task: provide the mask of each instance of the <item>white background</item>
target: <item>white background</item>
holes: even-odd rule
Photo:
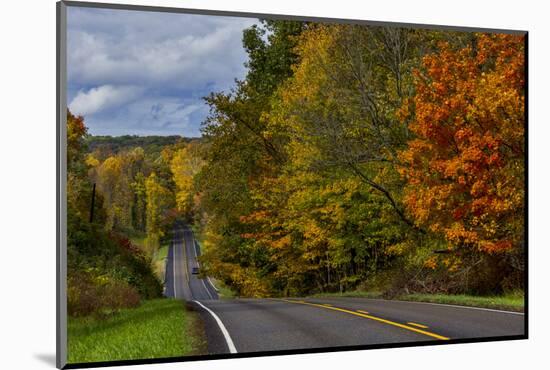
[[[55,43],[55,0],[13,0],[2,3],[1,40],[1,69],[0,90],[2,97],[0,130],[0,367],[6,369],[28,369],[53,368],[55,355],[55,170]],[[529,34],[529,171],[530,325],[530,340],[520,341],[332,353],[168,364],[127,367],[133,369],[199,369],[203,370],[307,368],[312,369],[401,368],[416,369],[493,369],[548,368],[549,332],[548,266],[550,259],[547,231],[549,171],[548,151],[549,131],[548,109],[549,103],[550,38],[548,12],[544,1],[470,0],[453,1],[397,0],[362,1],[340,0],[332,2],[287,0],[248,1],[244,0],[163,1],[145,0],[139,1],[127,0],[134,4],[154,5],[267,13],[306,15],[312,16],[528,30]]]

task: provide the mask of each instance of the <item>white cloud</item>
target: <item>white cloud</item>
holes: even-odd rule
[[[139,135],[180,135],[190,137],[197,137],[201,135],[198,124],[208,111],[207,105],[200,100],[158,96],[150,97],[142,96],[132,102],[125,104],[123,109],[110,110],[91,115],[86,117],[86,124],[89,128],[89,132],[93,135],[124,135],[128,134]]]
[[[68,20],[68,41],[67,54],[69,107],[75,113],[86,115],[86,124],[92,134],[116,135],[127,134],[178,134],[188,136],[200,136],[200,125],[208,113],[208,108],[202,98],[215,91],[228,91],[234,84],[234,79],[243,79],[247,71],[244,66],[247,56],[242,44],[242,31],[259,21],[249,18],[116,10],[69,7]]]
[[[137,98],[144,89],[133,86],[121,86],[103,85],[98,87],[87,90],[89,91],[80,90],[73,99],[69,105],[69,108],[74,114],[85,115],[97,113],[107,109],[119,106],[127,103]]]
[[[68,57],[69,80],[85,84],[143,84],[183,89],[200,88],[213,81],[218,89],[227,89],[236,77],[242,78],[245,71],[244,63],[246,56],[241,43],[243,30],[258,21],[254,19],[208,16],[202,15],[132,12],[125,11],[77,9],[69,8]]]

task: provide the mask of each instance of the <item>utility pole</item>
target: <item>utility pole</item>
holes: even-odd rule
[[[95,197],[96,187],[96,183],[93,184],[93,185],[91,201],[90,216],[90,223],[92,223],[93,222],[94,212]]]

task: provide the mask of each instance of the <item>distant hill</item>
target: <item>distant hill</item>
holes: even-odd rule
[[[190,138],[186,138],[177,135],[169,136],[138,136],[134,135],[114,136],[94,136],[90,135],[85,138],[89,152],[95,151],[97,149],[103,152],[117,153],[124,150],[139,147],[146,149],[146,151],[155,151],[156,148],[159,152],[162,147],[179,143],[185,143],[198,139]]]

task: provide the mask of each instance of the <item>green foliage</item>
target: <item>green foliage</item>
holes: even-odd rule
[[[83,277],[94,279],[103,275],[134,287],[143,298],[156,298],[162,294],[161,284],[152,271],[149,261],[142,252],[127,239],[115,234],[107,234],[102,228],[79,219],[70,219],[68,226],[68,277],[79,276],[81,272]]]
[[[69,316],[83,316],[94,314],[97,316],[126,308],[136,307],[140,302],[140,297],[136,289],[123,281],[115,279],[107,275],[100,275],[97,270],[89,268],[84,271],[76,271],[68,277],[67,308]]]
[[[298,57],[294,51],[296,43],[296,37],[306,28],[306,23],[297,21],[288,21],[262,20],[261,25],[255,25],[243,32],[243,46],[248,54],[249,59],[246,64],[248,71],[246,81],[249,86],[261,96],[268,97],[272,94],[279,84],[287,78],[291,76],[291,66],[297,62]]]
[[[91,152],[98,152],[107,155],[115,154],[133,149],[139,147],[147,149],[147,154],[150,155],[159,154],[164,147],[176,144],[185,143],[189,142],[191,139],[175,135],[171,136],[138,136],[134,135],[112,136],[96,136],[88,135],[84,140]]]
[[[139,223],[139,215],[144,213],[143,187],[144,179],[144,151],[138,148],[109,157],[102,162],[93,156],[87,155],[85,142],[86,130],[82,117],[73,117],[68,111],[68,171],[67,202],[68,306],[69,314],[77,316],[92,314],[101,315],[128,307],[135,307],[140,300],[160,297],[162,293],[162,286],[153,271],[149,260],[141,250],[120,233]],[[96,199],[93,222],[90,222],[92,191],[91,180],[97,183]]]

